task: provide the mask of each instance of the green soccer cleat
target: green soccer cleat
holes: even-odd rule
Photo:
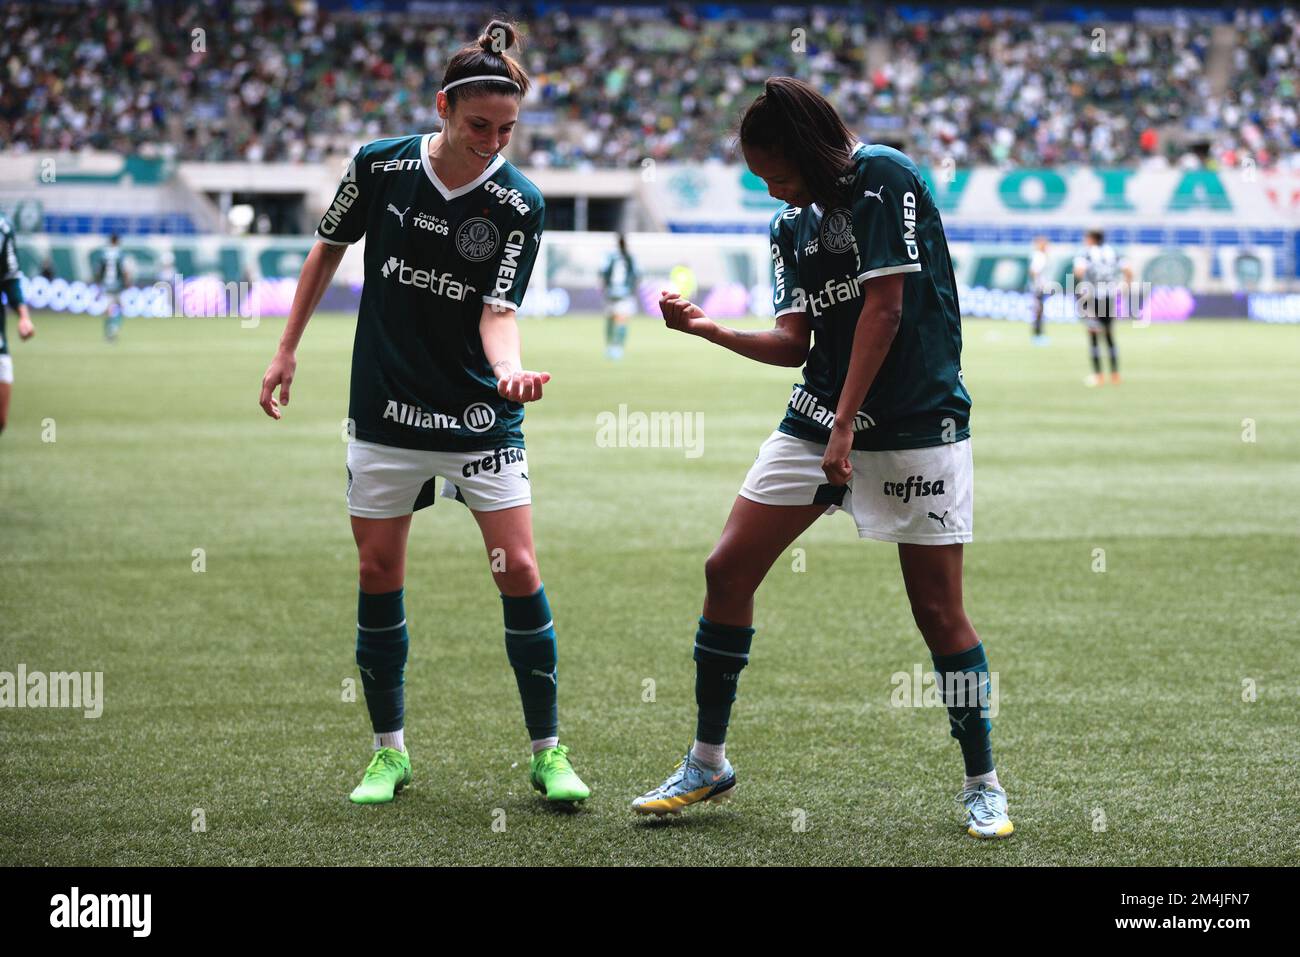
[[[530,768],[531,785],[551,802],[573,802],[585,800],[590,794],[590,790],[574,771],[568,758],[568,746],[558,745],[550,748],[545,748],[533,755]]]
[[[359,804],[374,804],[391,802],[396,792],[412,781],[410,758],[406,750],[399,751],[388,746],[376,750],[364,774],[362,782],[350,793],[350,801]]]

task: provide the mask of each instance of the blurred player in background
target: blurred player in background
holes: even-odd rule
[[[104,323],[104,334],[107,342],[115,342],[119,334],[122,321],[121,296],[122,289],[129,284],[129,274],[120,244],[119,236],[115,233],[110,236],[109,244],[100,250],[101,258],[96,274],[96,280],[107,300],[107,308]]]
[[[610,359],[621,359],[624,355],[628,321],[636,310],[637,270],[635,262],[627,249],[625,235],[620,232],[617,237],[618,248],[607,256],[601,271],[601,281],[606,303],[607,312],[605,329],[606,357]]]
[[[22,285],[23,277],[19,267],[13,226],[4,214],[0,212],[0,293],[4,294],[0,302],[0,434],[6,426],[12,390],[13,376],[12,358],[9,351],[6,324],[6,303],[16,311],[19,317],[17,326],[19,335],[22,340],[30,339],[35,331],[23,295]]]
[[[725,739],[740,672],[750,659],[754,593],[779,555],[833,505],[853,516],[860,537],[895,542],[915,622],[929,648],[948,709],[951,735],[959,742],[966,772],[960,798],[970,836],[1002,838],[1014,831],[993,763],[988,716],[989,677],[985,651],[964,610],[962,594],[963,545],[972,539],[973,471],[968,425],[970,398],[960,374],[961,329],[955,279],[938,209],[916,163],[894,148],[858,143],[829,102],[811,86],[793,78],[771,77],[740,123],[740,142],[747,166],[783,204],[770,225],[776,329],[743,332],[718,325],[676,293],[663,292],[660,303],[667,327],[693,334],[762,363],[805,367],[778,428],[761,447],[705,569],[707,593],[695,640],[697,724],[693,746],[664,783],[633,801],[634,811],[659,815],[729,797],[737,778],[725,755]],[[825,595],[825,601],[852,607],[858,595]]]
[[[1047,293],[1046,289],[1047,277],[1046,273],[1048,258],[1048,243],[1046,237],[1040,236],[1034,240],[1034,250],[1029,263],[1028,275],[1030,291],[1034,298],[1034,314],[1032,330],[1032,342],[1036,345],[1046,345],[1049,341],[1043,332],[1044,310]]]
[[[1085,323],[1089,338],[1092,374],[1085,378],[1085,385],[1095,387],[1103,384],[1099,336],[1104,336],[1108,351],[1111,384],[1119,384],[1118,358],[1113,329],[1114,320],[1122,307],[1121,289],[1119,283],[1121,276],[1125,285],[1132,282],[1132,271],[1126,262],[1122,262],[1113,247],[1104,242],[1104,232],[1098,228],[1085,233],[1085,248],[1074,262],[1073,270],[1076,283],[1083,284],[1076,288],[1076,300],[1080,317]]]
[[[365,275],[354,343],[349,417],[356,431],[347,452],[347,500],[360,562],[356,656],[374,734],[372,759],[350,800],[358,804],[385,803],[411,779],[411,761],[404,742],[404,673],[409,644],[404,599],[406,545],[413,512],[434,503],[436,478],[444,478],[443,495],[466,504],[480,528],[503,605],[507,657],[514,672],[532,747],[531,784],[551,801],[576,802],[589,796],[558,740],[556,636],[550,608],[538,571],[531,520],[531,493],[522,429],[523,403],[541,399],[549,373],[524,370],[515,313],[523,298],[538,254],[545,202],[537,187],[499,154],[511,138],[530,77],[507,52],[516,39],[512,25],[494,19],[477,41],[462,48],[448,63],[436,100],[441,132],[376,140],[360,149],[318,227],[315,244],[304,266],[280,347],[263,380],[259,402],[269,416],[281,417],[273,390],[287,407],[300,336],[349,245],[365,237]],[[455,743],[435,738],[428,745],[450,751]]]

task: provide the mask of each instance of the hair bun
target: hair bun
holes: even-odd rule
[[[478,44],[483,51],[497,54],[501,54],[512,47],[516,40],[516,34],[514,28],[505,21],[494,19],[488,24],[483,33],[478,39]]]

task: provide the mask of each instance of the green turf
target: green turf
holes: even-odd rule
[[[759,366],[645,320],[635,322],[622,364],[602,360],[601,324],[588,318],[522,322],[526,362],[555,376],[526,421],[540,563],[560,633],[562,735],[595,796],[575,816],[550,810],[528,786],[525,732],[503,646],[500,607],[470,514],[445,499],[415,520],[408,566],[407,734],[415,781],[391,806],[363,808],[346,801],[370,754],[364,703],[340,700],[354,669],[355,560],[345,512],[342,428],[353,322],[321,315],[307,331],[287,418],[274,424],[256,408],[257,388],[282,324],[193,319],[128,321],[117,346],[104,345],[95,320],[38,315],[38,338],[14,345],[17,379],[9,429],[0,442],[0,669],[104,671],[107,697],[101,719],[55,710],[0,710],[0,864],[1295,864],[1300,843],[1300,680],[1297,676],[1300,432],[1295,396],[1298,330],[1228,321],[1120,330],[1126,383],[1086,391],[1083,333],[1055,327],[1050,348],[1032,348],[1023,325],[967,322],[965,376],[975,399],[976,543],[967,550],[966,605],[1001,678],[994,746],[1018,831],[1012,841],[981,845],[963,836],[956,802],[961,760],[941,710],[890,708],[891,674],[930,662],[909,615],[892,545],[859,542],[843,515],[823,520],[803,538],[806,572],[780,561],[757,597],[755,659],[742,678],[729,751],[740,780],[736,801],[664,823],[634,819],[627,803],[669,772],[693,733],[692,635],[703,592],[702,566],[758,445],[775,426],[797,371]],[[623,403],[633,410],[704,412],[704,455],[688,459],[681,449],[597,447],[596,416]],[[206,549],[206,572],[192,572],[192,549]],[[56,442],[42,442],[43,419],[54,420]],[[1256,442],[1243,442],[1243,419],[1255,421]],[[1244,680],[1256,682],[1257,701],[1242,701]],[[1105,573],[1093,572],[1094,550],[1105,549]]]

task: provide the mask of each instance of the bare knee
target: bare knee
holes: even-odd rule
[[[730,599],[752,596],[759,583],[751,572],[733,555],[725,551],[715,549],[705,562],[705,575],[708,594],[713,597]]]
[[[492,570],[494,579],[498,588],[502,594],[515,597],[533,595],[541,586],[540,577],[535,556],[528,550],[497,550],[492,556]]]
[[[401,556],[391,556],[378,553],[364,552],[360,555],[359,566],[359,575],[361,591],[372,594],[382,594],[402,588],[404,575],[404,562]]]
[[[925,597],[912,600],[911,605],[914,621],[924,637],[928,639],[956,636],[972,628],[960,602],[954,602],[946,599]]]

